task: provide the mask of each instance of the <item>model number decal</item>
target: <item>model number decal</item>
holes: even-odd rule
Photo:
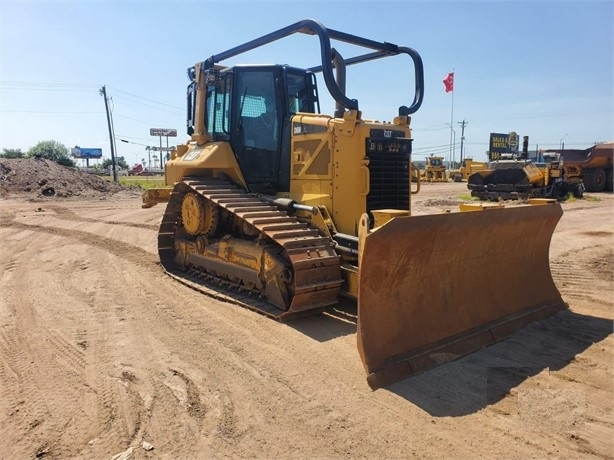
[[[292,124],[292,135],[305,135],[309,134],[322,133],[327,131],[327,127],[319,125],[304,123],[296,122]]]
[[[184,155],[182,161],[190,161],[195,160],[199,156],[202,151],[201,149],[194,149],[193,151]]]

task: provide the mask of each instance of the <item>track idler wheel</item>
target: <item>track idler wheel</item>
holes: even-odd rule
[[[181,218],[185,231],[191,235],[195,236],[203,234],[208,235],[213,235],[217,229],[218,217],[218,210],[215,204],[205,199],[201,196],[195,193],[189,192],[183,197],[181,208]]]

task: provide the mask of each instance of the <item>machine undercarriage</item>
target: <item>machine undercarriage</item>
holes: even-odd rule
[[[179,269],[212,284],[222,286],[259,302],[250,302],[248,306],[276,318],[285,320],[310,310],[321,312],[325,307],[336,303],[341,283],[340,258],[335,252],[329,238],[321,236],[317,230],[262,198],[245,192],[231,182],[200,178],[187,178],[174,187],[162,222],[158,240],[158,249],[162,264],[169,272]]]

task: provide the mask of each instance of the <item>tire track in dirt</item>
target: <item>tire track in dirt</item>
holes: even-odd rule
[[[82,295],[89,298],[90,314],[84,324],[86,329],[77,331],[81,342],[85,336],[90,368],[88,379],[95,390],[93,405],[95,416],[90,427],[90,439],[82,443],[80,453],[92,458],[111,457],[131,447],[137,447],[140,443],[152,402],[148,375],[130,365],[124,349],[133,341],[139,341],[141,337],[132,324],[122,306],[127,302],[109,285],[109,289],[97,290]],[[123,270],[120,278],[112,283],[122,283],[121,279],[129,274],[129,270]],[[114,270],[111,266],[104,270]]]
[[[47,206],[47,208],[53,211],[57,217],[68,221],[90,223],[102,223],[111,225],[132,227],[142,229],[158,231],[160,225],[138,223],[134,222],[119,221],[102,219],[90,218],[83,217],[78,215],[72,210],[62,206]],[[105,208],[97,208],[97,210],[102,210]]]
[[[174,369],[170,369],[172,374],[179,377],[183,382],[185,386],[186,399],[185,404],[188,414],[197,420],[202,421],[205,416],[207,411],[206,406],[201,400],[200,393],[196,384],[191,379],[181,372]]]
[[[235,431],[236,418],[231,390],[216,383],[222,381],[224,374],[220,374],[217,368],[202,368],[202,359],[200,353],[208,349],[209,335],[215,336],[207,322],[207,313],[197,307],[186,312],[186,305],[145,293],[146,302],[158,315],[151,315],[143,319],[151,329],[156,331],[157,338],[171,349],[184,350],[176,363],[155,380],[161,382],[165,389],[158,387],[154,401],[153,417],[159,418],[161,413],[167,414],[171,413],[173,418],[191,426],[201,434],[201,443],[208,447],[208,440],[221,433],[231,437]],[[192,297],[191,290],[169,280],[175,289],[182,291]],[[193,444],[196,440],[185,438],[186,447]],[[226,361],[227,357],[217,357],[220,363]],[[193,451],[193,445],[186,452]],[[169,389],[173,397],[169,398]]]
[[[0,355],[1,359],[0,376],[0,389],[2,413],[7,415],[0,425],[4,427],[11,427],[10,431],[5,429],[0,444],[0,453],[4,456],[13,456],[17,458],[35,456],[37,448],[33,451],[31,445],[32,437],[30,433],[33,428],[43,420],[46,414],[39,404],[45,401],[34,400],[34,406],[30,401],[33,395],[29,394],[32,389],[28,384],[27,379],[29,369],[23,360],[27,358],[30,363],[32,358],[19,351],[23,344],[15,339],[13,331],[3,328],[0,332]],[[30,440],[27,444],[17,440]],[[36,408],[36,412],[32,413],[32,408]]]
[[[215,445],[222,450],[231,446],[236,449],[247,434],[261,431],[260,426],[275,426],[274,411],[260,411],[258,407],[271,405],[266,401],[284,401],[293,408],[287,417],[302,420],[300,432],[311,431],[317,437],[317,428],[307,421],[325,418],[330,421],[330,430],[343,429],[351,430],[363,421],[363,416],[353,413],[351,407],[342,406],[335,402],[336,398],[323,395],[324,387],[312,392],[312,380],[320,374],[334,376],[334,393],[355,401],[348,406],[360,403],[365,394],[372,394],[366,385],[353,339],[349,337],[351,359],[355,362],[356,373],[347,373],[345,358],[348,348],[342,343],[335,343],[333,348],[308,346],[312,340],[301,331],[329,329],[337,321],[331,318],[319,317],[301,321],[302,327],[296,330],[235,306],[215,303],[209,310],[196,303],[176,303],[169,313],[173,319],[181,319],[188,329],[169,331],[169,340],[180,335],[187,345],[176,343],[173,348],[182,349],[192,346],[206,351],[206,362],[218,363],[215,368],[205,367],[199,356],[183,354],[182,358],[207,373],[207,382],[229,381],[244,381],[240,388],[231,383],[219,397],[225,399],[223,414],[218,425]],[[272,429],[264,429],[259,438],[264,444]],[[214,384],[207,393],[217,392],[222,388]],[[207,344],[209,335],[215,338],[215,343]],[[156,303],[156,310],[165,311],[164,307]],[[330,361],[331,354],[338,356],[338,360]],[[356,442],[366,442],[357,434]],[[413,415],[405,415],[408,420],[415,419]],[[290,434],[288,440],[295,438],[297,434]],[[305,379],[296,379],[305,372]],[[365,387],[356,394],[356,387]],[[339,366],[339,360],[344,361],[344,366]],[[229,314],[225,309],[230,309],[234,312]]]
[[[236,344],[227,343],[227,350],[232,350],[232,356],[226,356],[225,360],[231,362],[242,372],[246,371],[256,376],[261,382],[268,377],[268,372],[262,364],[258,363],[247,363],[241,356],[244,350],[241,347],[237,348]],[[91,234],[73,230],[69,231],[61,229],[45,227],[45,230],[51,233],[73,238],[77,235],[77,239],[87,243],[96,243],[98,240],[98,245],[108,249],[105,243],[107,240],[96,236],[94,240],[90,240]],[[177,308],[159,302],[154,299],[149,299],[156,304],[156,308],[161,308],[165,310],[173,320],[182,320]],[[190,328],[195,332],[202,334],[206,334],[206,326],[199,322],[197,326],[193,321],[190,321]],[[74,213],[60,207],[55,209],[70,220],[74,217]],[[290,386],[290,382],[282,383],[285,380],[282,375],[276,375],[275,380],[283,385]],[[128,251],[120,250],[114,252],[123,256],[130,253]],[[283,347],[270,347],[271,351],[283,350]],[[297,394],[297,390],[289,386],[288,389],[291,393]],[[225,425],[224,431],[229,432],[228,423],[224,423]],[[135,258],[140,262],[140,254]],[[289,353],[284,352],[286,360]],[[203,313],[197,311],[196,315]],[[87,221],[91,221],[91,219],[83,219]],[[359,359],[356,355],[355,359]],[[41,227],[34,227],[37,229]],[[309,398],[303,398],[306,400]],[[231,418],[229,415],[227,418]]]
[[[169,325],[163,330],[156,331],[156,336],[171,349],[183,350],[180,356],[181,367],[171,367],[173,374],[164,381],[177,394],[184,394],[177,397],[183,413],[201,413],[203,407],[205,412],[200,429],[202,443],[213,440],[224,445],[237,445],[246,432],[257,430],[256,420],[266,420],[266,415],[253,412],[249,407],[254,405],[254,398],[262,399],[279,397],[296,399],[296,411],[300,413],[309,402],[309,398],[284,379],[283,374],[268,369],[267,363],[256,363],[241,357],[246,347],[236,335],[231,326],[226,334],[222,334],[220,330],[228,327],[225,323],[220,325],[218,317],[214,312],[203,309],[198,296],[194,296],[179,283],[173,286],[193,301],[187,304],[177,299],[172,308],[165,297],[154,298],[146,294],[145,303],[151,305],[152,310],[164,314],[158,318],[145,318],[146,327],[154,330],[161,323]],[[173,419],[181,419],[176,407],[156,396],[154,413],[173,413]],[[249,383],[238,387],[233,384],[224,386],[217,382],[243,379],[249,374]],[[189,399],[200,402],[190,404],[202,409],[196,412],[186,409]],[[270,321],[248,311],[251,318]],[[264,385],[273,385],[273,389],[269,391],[262,390]],[[239,308],[231,305],[221,305],[220,309]],[[196,441],[186,438],[187,445],[191,445]],[[207,353],[206,363],[202,359],[201,353]],[[230,337],[220,339],[220,334]],[[297,363],[302,358],[295,356]],[[190,393],[194,398],[187,398]],[[186,422],[191,426],[194,422]],[[168,315],[168,321],[163,317]]]
[[[22,332],[25,314],[28,318],[24,321],[29,321],[29,300],[24,298],[24,291],[27,287],[27,282],[22,281],[28,272],[19,261],[28,257],[26,245],[22,240],[13,245],[6,245],[3,249],[6,254],[0,285],[3,289],[11,285],[20,285],[18,296],[4,297],[0,300],[2,319],[0,334],[0,355],[2,359],[2,366],[0,370],[1,393],[0,407],[4,406],[0,413],[8,413],[8,421],[14,429],[4,434],[6,445],[0,444],[0,452],[12,453],[17,456],[33,456],[46,447],[33,447],[35,444],[37,427],[46,419],[49,413],[42,392],[36,383],[39,369],[36,360],[36,349],[30,348],[29,338],[36,347],[38,342]],[[18,443],[16,439],[28,439],[32,441],[26,445]],[[7,422],[1,426],[8,426]]]
[[[550,261],[551,272],[555,283],[559,288],[564,298],[587,301],[607,307],[612,305],[611,300],[601,298],[599,288],[610,288],[614,282],[614,249],[611,242],[612,233],[600,232],[600,236],[592,246],[581,249],[583,256],[582,260],[578,262],[578,250],[569,250],[562,253]]]
[[[116,387],[116,379],[108,376],[101,380],[96,390],[97,400],[98,425],[102,428],[93,436],[97,451],[113,454],[112,446],[129,445],[138,435],[142,425],[143,405],[137,391],[132,397],[134,402],[129,410],[138,419],[127,426],[126,421],[121,420],[121,399],[128,397],[119,393]],[[151,254],[131,245],[84,231],[76,230],[69,230],[48,225],[33,225],[13,221],[6,225],[14,229],[29,230],[72,239],[81,243],[100,248],[139,266],[154,267],[143,262],[144,256],[151,258]],[[100,362],[94,367],[100,367],[100,371],[104,370],[105,364],[110,359],[105,349],[109,346],[97,342],[103,334],[90,331],[82,331],[77,342],[85,345]],[[228,402],[232,399],[226,396],[224,406],[214,407],[210,412],[213,418],[207,425],[223,427],[218,430],[229,434],[232,430],[234,415],[233,405]],[[190,400],[185,406],[188,414],[197,419],[205,417],[203,407],[198,403],[200,390],[185,374],[180,373]],[[170,317],[181,324],[181,316],[168,302],[164,303],[155,300],[156,306],[163,308]],[[93,303],[85,294],[75,291],[75,295],[87,304]],[[190,327],[194,334],[203,334],[203,328],[192,325]],[[156,406],[174,403],[171,401],[160,401],[158,396],[155,402]],[[100,223],[100,221],[93,219],[75,219],[81,221]],[[208,400],[219,401],[220,397],[208,396]],[[71,213],[63,213],[72,221]],[[176,418],[177,408],[172,408]]]
[[[152,387],[152,398],[146,425],[143,430],[143,438],[154,444],[158,452],[173,452],[174,458],[190,458],[196,449],[205,459],[210,457],[206,454],[209,449],[203,444],[202,433],[208,431],[207,417],[211,416],[212,405],[207,404],[206,410],[197,386],[185,372],[181,372],[189,383],[179,377],[176,369],[168,368],[157,370],[151,374],[149,383]],[[190,409],[189,404],[193,404],[195,409]]]
[[[563,316],[545,320],[547,340],[538,328],[532,328],[501,347],[471,356],[399,386],[423,390],[398,394],[387,390],[369,391],[366,386],[354,344],[355,324],[342,328],[326,317],[312,318],[291,326],[275,323],[233,305],[222,304],[196,293],[165,277],[150,275],[163,271],[136,267],[115,267],[120,273],[112,283],[96,290],[119,290],[112,294],[73,293],[89,313],[83,325],[63,337],[85,352],[90,373],[87,377],[96,414],[98,405],[109,407],[100,420],[108,429],[89,446],[83,435],[65,443],[83,445],[70,456],[109,458],[144,439],[155,445],[154,455],[163,458],[213,458],[217,456],[285,458],[289,455],[333,458],[411,456],[434,457],[449,455],[461,458],[488,457],[492,444],[499,446],[505,457],[551,456],[556,457],[602,456],[605,451],[593,447],[596,435],[577,429],[563,433],[551,432],[549,406],[539,407],[531,421],[540,416],[540,429],[524,429],[519,394],[514,387],[507,396],[491,404],[469,403],[470,411],[457,416],[444,407],[442,416],[432,416],[419,406],[421,402],[448,404],[448,398],[478,398],[475,370],[482,371],[485,365],[542,366],[553,359],[540,357],[541,350],[524,342],[544,341],[544,355],[555,355],[557,346],[569,344],[558,335],[577,336],[583,345],[575,350],[582,359],[551,373],[552,387],[572,391],[585,380],[595,381],[588,391],[599,397],[609,386],[600,388],[609,368],[606,351],[595,357],[604,342],[585,350],[595,335],[587,329],[595,323]],[[105,279],[114,268],[76,263],[71,279],[94,272]],[[585,422],[611,433],[606,407],[587,416]],[[543,390],[543,372],[517,382],[521,391]],[[554,404],[562,401],[545,393],[545,403]],[[78,426],[83,421],[74,415],[69,424]],[[123,351],[143,342],[135,352]],[[100,379],[105,381],[99,388],[91,383]],[[117,264],[109,250],[110,265]],[[49,447],[49,457],[59,451]],[[98,349],[108,347],[97,359]],[[135,457],[152,456],[141,451]],[[121,221],[121,213],[110,220]],[[558,353],[568,359],[569,352]]]
[[[300,344],[280,343],[271,336],[260,337],[255,344],[250,336],[261,325],[260,320],[266,321],[265,326],[279,327],[301,338],[302,334],[290,330],[284,326],[250,312],[246,312],[255,323],[252,330],[245,330],[245,337],[241,332],[242,327],[232,320],[234,315],[223,315],[220,319],[216,314],[218,310],[205,312],[195,309],[183,315],[191,322],[198,316],[202,317],[209,326],[211,336],[217,339],[210,346],[199,336],[190,337],[190,333],[170,331],[171,337],[181,336],[187,343],[206,351],[207,356],[206,363],[197,355],[182,354],[182,358],[200,369],[207,377],[201,384],[201,393],[207,395],[207,402],[211,394],[216,395],[216,403],[212,408],[208,406],[208,415],[212,411],[219,412],[221,403],[221,413],[217,414],[219,420],[213,430],[202,430],[203,439],[213,439],[217,452],[231,447],[236,449],[248,433],[262,433],[256,436],[264,443],[275,425],[274,410],[262,412],[258,407],[269,407],[271,402],[286,401],[293,408],[287,416],[305,421],[318,419],[332,413],[345,413],[348,409],[339,407],[332,401],[332,408],[317,395],[308,390],[312,380],[308,377],[301,386],[293,384],[292,377],[284,374],[283,367],[289,364],[299,373],[326,366],[325,374],[328,370],[327,360],[310,355],[307,363]],[[331,430],[356,425],[351,417],[329,417],[332,423]],[[255,354],[262,354],[263,348],[271,349],[266,360],[259,361],[250,354],[252,347]],[[313,431],[313,435],[317,437],[317,428],[306,422],[299,431]],[[299,425],[289,428],[288,443],[295,439]],[[337,367],[340,379],[334,385],[343,387],[342,371]],[[228,382],[241,381],[242,385],[229,384],[225,387],[215,382]],[[230,305],[222,305],[226,308],[240,308]],[[184,348],[178,342],[173,348]],[[247,456],[250,448],[246,446],[244,451]],[[180,310],[185,311],[187,306],[183,305]],[[237,310],[240,317],[244,314]],[[218,363],[212,368],[211,363]],[[339,390],[346,396],[346,392]]]
[[[156,258],[154,261],[152,254],[143,249],[133,245],[85,231],[79,230],[72,230],[58,227],[43,225],[22,223],[13,220],[0,223],[0,228],[10,228],[30,231],[44,233],[51,235],[58,236],[73,240],[86,245],[94,246],[109,252],[118,257],[122,258],[141,268],[151,268],[155,265],[160,265]]]
[[[15,318],[13,325],[4,327],[0,342],[0,346],[6,365],[11,371],[12,377],[6,388],[11,388],[6,401],[18,402],[12,409],[11,431],[7,436],[29,439],[29,456],[58,455],[70,455],[71,452],[63,451],[60,446],[67,445],[62,440],[65,426],[78,426],[70,412],[66,412],[64,408],[77,406],[88,390],[83,384],[85,372],[85,362],[82,351],[65,340],[58,331],[47,327],[44,321],[32,307],[31,299],[26,294],[9,299],[9,308],[14,311]],[[59,388],[55,382],[63,382]]]
[[[36,277],[36,267],[30,265],[37,259],[24,249],[30,245],[36,253],[41,239],[48,240],[47,234],[76,239],[91,246],[93,241],[104,250],[111,249],[106,239],[82,232],[39,227],[18,252],[7,264],[10,270],[2,276],[2,284],[19,282],[22,286],[17,296],[8,300],[3,312],[12,312],[12,327],[3,328],[0,344],[3,360],[1,377],[4,388],[13,390],[3,393],[3,400],[14,404],[6,412],[12,414],[10,433],[6,433],[9,444],[33,446],[26,452],[15,452],[19,456],[74,456],[77,452],[61,448],[77,443],[88,447],[88,439],[95,438],[95,450],[110,455],[116,452],[118,442],[129,444],[139,433],[143,404],[137,392],[132,391],[123,380],[105,375],[105,366],[111,360],[99,343],[107,340],[104,333],[92,338],[87,329],[80,329],[75,336],[74,344],[55,329],[47,328],[45,322],[31,305],[37,305],[31,295],[32,277]],[[131,255],[134,261],[142,263],[140,258],[150,254],[122,243],[120,248],[110,251],[120,256]],[[88,295],[66,285],[66,291],[76,295],[77,300],[86,305],[94,304]],[[11,230],[32,230],[32,226],[12,222]],[[96,325],[96,316],[105,316],[105,311],[98,311],[84,323]],[[88,364],[85,355],[88,350],[93,352],[94,360]],[[96,421],[93,427],[87,412],[93,412]],[[97,424],[103,428],[96,439]],[[62,382],[62,388],[57,388],[52,382]],[[9,443],[14,438],[22,439],[20,443]],[[16,261],[17,255],[19,260],[29,261],[22,265]],[[103,378],[91,379],[92,375],[103,375]],[[88,403],[93,403],[92,411],[87,411]],[[91,453],[91,448],[79,449]],[[74,411],[65,408],[82,408]],[[103,300],[102,304],[113,305]],[[7,452],[3,446],[0,452]],[[24,444],[25,439],[31,440]]]
[[[123,371],[120,376],[108,375],[107,366],[102,366],[96,385],[96,419],[91,428],[91,440],[81,443],[82,449],[81,453],[87,453],[90,457],[99,458],[103,455],[108,458],[130,447],[137,447],[140,443],[142,433],[147,413],[149,409],[148,404],[143,398],[138,388],[141,384],[138,377],[129,371]]]

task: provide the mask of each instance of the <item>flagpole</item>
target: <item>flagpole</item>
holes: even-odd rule
[[[451,109],[450,130],[450,151],[449,158],[451,159],[450,168],[454,170],[454,166],[453,164],[454,160],[452,152],[453,150],[453,145],[452,147],[453,139],[453,124],[454,102],[454,87],[452,88]],[[453,68],[452,74],[455,80],[455,69]]]

